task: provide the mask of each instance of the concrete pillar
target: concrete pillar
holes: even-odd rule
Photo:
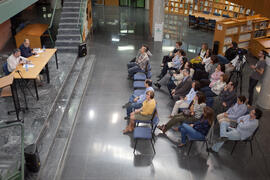
[[[267,66],[264,73],[264,77],[262,83],[260,92],[258,98],[257,105],[258,105],[264,109],[268,109],[269,111],[270,107],[270,79],[269,81],[270,77],[270,58],[267,58],[266,61],[267,62]]]
[[[163,33],[164,19],[164,0],[154,0],[153,13],[153,19],[152,34],[154,38],[154,41],[162,41],[163,37]]]
[[[145,9],[149,10],[149,0],[145,0]]]
[[[56,9],[60,9],[61,7],[61,1],[63,0],[51,0],[51,7],[53,10],[56,2],[57,4],[56,5]]]

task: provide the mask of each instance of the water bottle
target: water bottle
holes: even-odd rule
[[[26,62],[25,67],[26,73],[28,70],[28,62],[27,64]]]

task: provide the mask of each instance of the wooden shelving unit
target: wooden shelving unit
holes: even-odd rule
[[[270,36],[270,28],[269,19],[264,17],[261,17],[260,15],[256,15],[254,16],[250,16],[239,18],[232,18],[217,22],[215,29],[214,40],[215,41],[219,41],[219,49],[218,53],[223,55],[228,48],[232,41],[234,41],[238,43],[239,48],[243,48],[248,49],[250,48],[250,42],[255,39],[266,38],[264,37]]]
[[[254,11],[250,9],[244,8],[245,7],[230,2],[225,0],[168,0],[165,4],[165,11],[166,13],[175,14],[187,15],[192,14],[196,12],[200,12],[207,11],[211,14],[215,13],[219,13],[221,15],[228,15],[235,18],[238,17],[242,17],[252,15],[254,15]]]

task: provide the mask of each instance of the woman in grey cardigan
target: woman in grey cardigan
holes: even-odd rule
[[[158,127],[164,134],[168,130],[173,126],[179,123],[188,122],[194,122],[199,120],[197,119],[200,119],[203,113],[203,109],[206,105],[206,98],[204,94],[204,93],[200,92],[197,92],[192,104],[189,109],[184,110],[181,113],[174,116],[165,124],[158,126]]]

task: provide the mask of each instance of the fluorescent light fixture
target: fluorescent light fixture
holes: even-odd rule
[[[134,30],[128,30],[128,33],[134,33]]]
[[[190,48],[188,48],[188,52],[195,53],[196,53],[196,49]]]
[[[118,46],[118,50],[121,51],[130,50],[134,50],[135,49],[134,46],[130,45],[126,45],[128,46]]]
[[[163,46],[162,49],[164,51],[172,51],[174,48],[174,46]]]
[[[120,33],[127,33],[127,30],[120,30]]]
[[[118,38],[112,38],[112,41],[115,42],[119,42],[121,40]]]

